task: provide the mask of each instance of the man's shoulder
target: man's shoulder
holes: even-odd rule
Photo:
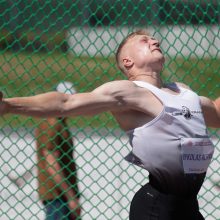
[[[132,88],[133,87],[135,87],[135,85],[132,81],[126,80],[113,80],[115,81],[110,81],[103,84],[94,90],[96,92],[100,91],[109,93],[113,93],[115,92],[128,90]]]
[[[39,121],[38,125],[40,126],[37,126],[41,129],[45,129],[43,130],[47,129],[48,130],[49,128],[58,129],[58,128],[60,125],[59,120],[56,118],[54,118],[50,117],[52,118],[47,118],[43,119],[40,121]]]
[[[135,84],[131,81],[127,80],[113,80],[115,81],[110,81],[104,84],[105,85],[133,85]]]

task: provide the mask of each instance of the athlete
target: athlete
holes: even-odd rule
[[[149,182],[136,193],[131,203],[129,220],[146,220],[150,219],[165,220],[200,220],[204,219],[199,210],[197,196],[205,177],[207,169],[212,157],[214,147],[208,135],[207,126],[220,128],[220,97],[215,100],[204,97],[200,97],[187,86],[180,83],[164,84],[160,75],[163,69],[165,59],[158,41],[143,30],[129,34],[122,42],[116,53],[116,59],[118,67],[126,76],[129,80],[123,80],[108,82],[90,92],[71,95],[51,92],[29,97],[4,98],[1,103],[0,110],[2,115],[10,113],[38,117],[56,116],[57,117],[87,115],[93,115],[108,111],[113,115],[123,130],[128,134],[132,148],[131,152],[125,159],[149,171]]]
[[[78,187],[77,168],[73,155],[74,155],[74,141],[67,123],[68,118],[64,117],[50,117],[39,122],[35,131],[36,145],[37,149],[38,181],[38,192],[41,200],[45,207],[45,213],[46,215],[45,220],[53,220],[57,219],[61,220],[81,220],[80,214],[81,210],[79,202],[80,194]],[[55,90],[63,93],[70,94],[76,93],[72,83],[65,81],[60,83],[56,86]]]

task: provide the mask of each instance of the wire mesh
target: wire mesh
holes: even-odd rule
[[[90,91],[105,82],[123,78],[115,64],[114,53],[119,43],[129,32],[141,28],[147,28],[149,32],[161,41],[161,47],[166,57],[166,62],[163,74],[164,81],[181,81],[186,83],[200,94],[215,98],[220,95],[219,82],[219,46],[220,42],[219,35],[220,5],[219,1],[188,1],[172,0],[168,1],[154,0],[86,0],[82,1],[72,0],[1,0],[0,5],[0,86],[6,97],[32,95],[54,90],[54,86],[61,81],[71,81],[78,92]],[[131,165],[124,161],[123,157],[129,152],[130,147],[126,136],[120,129],[110,114],[104,113],[91,118],[87,117],[68,118],[68,123],[73,141],[73,157],[76,165],[77,171],[69,170],[69,175],[65,176],[60,183],[53,182],[52,186],[44,196],[39,195],[39,170],[38,162],[46,159],[37,157],[36,128],[43,122],[39,119],[19,116],[5,116],[1,118],[0,173],[0,218],[4,220],[45,219],[45,208],[42,200],[62,197],[68,194],[69,189],[59,194],[55,194],[57,187],[59,192],[64,181],[68,183],[70,176],[77,175],[78,197],[82,208],[81,215],[77,219],[94,219],[98,220],[109,219],[128,219],[130,202],[136,190],[142,185],[148,181],[147,172]],[[220,168],[219,151],[219,130],[209,130],[216,146],[215,154],[208,171],[206,180],[199,194],[199,199],[201,211],[206,219],[214,220],[220,219],[219,181],[220,177],[218,173]],[[67,163],[63,163],[59,153],[60,147],[48,136],[44,137],[52,142],[55,148],[47,150],[48,156],[59,154],[60,172],[70,169]],[[55,173],[45,181],[53,181]],[[40,148],[44,148],[48,144],[44,142]],[[55,129],[49,123],[48,129]],[[54,137],[60,136],[61,129]],[[48,168],[53,168],[54,164],[50,164]],[[42,184],[47,186],[48,182]]]

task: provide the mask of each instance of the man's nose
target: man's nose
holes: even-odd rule
[[[160,46],[160,44],[158,40],[154,38],[151,38],[150,37],[149,42],[151,45]]]

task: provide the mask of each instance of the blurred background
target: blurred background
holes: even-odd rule
[[[186,83],[201,95],[205,95],[214,98],[220,96],[220,39],[219,35],[220,11],[220,1],[216,0],[165,0],[39,0],[0,0],[0,87],[6,97],[21,96],[28,96],[54,90],[54,86],[61,81],[71,81],[78,92],[90,91],[105,82],[125,78],[116,67],[114,55],[118,45],[125,36],[132,31],[142,28],[148,29],[151,34],[160,40],[162,49],[166,57],[166,64],[162,74],[165,81],[180,81]],[[128,214],[130,202],[136,190],[142,185],[148,181],[147,172],[127,163],[123,158],[130,150],[127,138],[109,113],[104,113],[93,117],[80,117],[68,119],[68,123],[75,141],[75,149],[74,158],[78,167],[79,188],[81,195],[80,202],[83,208],[81,215],[83,220],[128,219]],[[8,115],[0,118],[1,129],[0,134],[0,220],[24,220],[45,219],[45,211],[37,193],[38,181],[36,177],[37,173],[36,158],[36,146],[34,132],[41,120],[34,118]],[[215,155],[208,171],[208,175],[199,195],[200,206],[204,217],[209,220],[215,220],[220,219],[220,202],[219,195],[220,187],[219,130],[209,130],[216,146]]]

